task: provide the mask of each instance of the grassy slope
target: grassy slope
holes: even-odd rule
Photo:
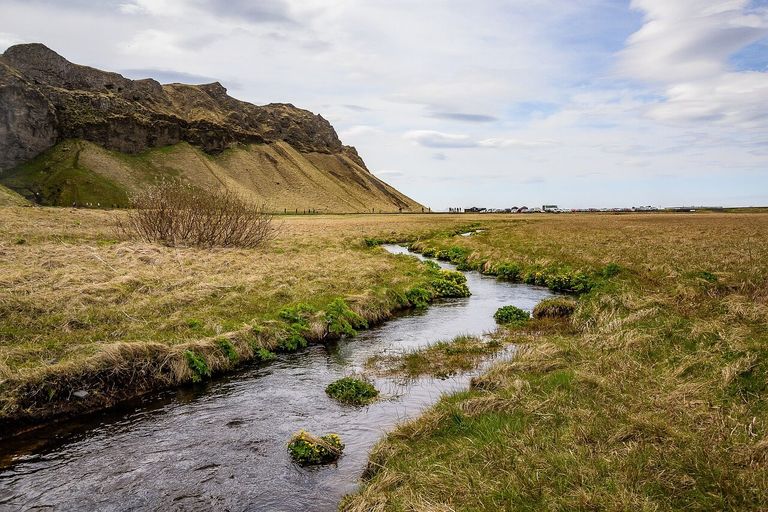
[[[0,326],[0,391],[6,392],[5,410],[16,410],[15,391],[2,387],[10,382],[36,382],[35,393],[68,393],[81,386],[91,389],[92,374],[97,371],[104,382],[110,381],[104,372],[113,370],[138,373],[157,371],[174,382],[190,377],[181,355],[189,347],[206,352],[221,369],[228,365],[209,342],[220,333],[236,333],[255,325],[266,328],[248,333],[266,336],[263,343],[270,344],[271,323],[283,307],[303,302],[322,310],[334,298],[343,297],[368,320],[381,320],[402,304],[402,292],[425,281],[425,268],[410,258],[393,258],[379,248],[364,248],[363,237],[401,237],[454,228],[467,220],[463,217],[406,215],[322,217],[285,217],[276,221],[282,224],[280,236],[268,246],[257,249],[215,249],[173,248],[121,239],[115,226],[125,211],[41,208],[3,208],[0,212]],[[157,353],[175,363],[158,368],[152,366]],[[247,358],[251,350],[242,336],[234,340]],[[130,365],[145,358],[144,366],[137,368]]]
[[[0,207],[7,206],[21,206],[29,204],[27,200],[16,192],[0,184]]]
[[[277,211],[314,209],[320,212],[398,211],[401,206],[405,211],[421,211],[421,206],[384,183],[343,155],[301,154],[285,143],[242,146],[213,156],[185,143],[151,150],[139,155],[128,155],[106,150],[94,144],[82,141],[65,141],[27,163],[0,176],[0,181],[29,198],[46,205],[68,206],[74,203],[107,206],[126,206],[129,194],[163,177],[180,177],[200,187],[228,187],[260,203],[267,203]]]
[[[762,510],[768,506],[768,215],[703,214],[699,215],[552,216],[510,222],[475,237],[425,241],[424,246],[464,246],[473,251],[469,261],[488,260],[485,269],[504,261],[546,267],[560,262],[589,271],[616,261],[623,270],[600,288],[580,299],[576,316],[561,328],[533,326],[503,331],[507,340],[523,346],[513,360],[496,364],[467,391],[443,398],[432,410],[392,432],[372,453],[368,483],[341,507],[348,510]]]

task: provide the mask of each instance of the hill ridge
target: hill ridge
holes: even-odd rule
[[[0,181],[38,203],[61,205],[78,195],[94,195],[78,189],[85,187],[108,188],[115,184],[123,194],[109,194],[103,203],[123,206],[128,193],[137,191],[143,185],[112,175],[122,162],[104,160],[101,166],[63,169],[60,159],[48,163],[45,155],[64,153],[71,141],[88,141],[114,153],[110,160],[120,160],[120,155],[138,155],[156,153],[151,159],[160,160],[161,149],[187,142],[213,158],[229,151],[261,154],[279,169],[290,164],[278,150],[285,144],[297,153],[298,167],[311,175],[324,174],[348,184],[337,186],[327,181],[326,198],[313,208],[329,211],[419,211],[424,207],[373,176],[355,149],[342,143],[332,125],[322,116],[286,103],[274,103],[258,106],[229,96],[225,87],[219,82],[197,85],[175,83],[163,85],[152,79],[131,80],[116,73],[72,63],[39,42],[12,46],[0,56],[0,126]],[[266,186],[274,196],[268,197],[253,184],[241,192],[273,203],[278,207],[295,209],[300,198]],[[175,168],[182,179],[188,178],[172,161],[161,161],[153,170],[141,165],[132,170],[143,180],[163,176],[163,169]],[[352,186],[358,199],[354,208],[334,195],[347,186]],[[223,167],[224,175],[239,174],[243,170]],[[304,182],[284,184],[297,189],[307,188]],[[293,196],[290,201],[281,200],[282,196]],[[255,164],[256,172],[267,171]]]

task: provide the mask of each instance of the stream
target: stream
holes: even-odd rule
[[[327,384],[357,370],[373,355],[413,349],[463,334],[480,335],[495,329],[493,314],[500,306],[512,304],[530,311],[537,302],[553,295],[545,288],[503,282],[476,272],[465,272],[472,297],[437,301],[426,310],[406,312],[379,326],[328,346],[314,345],[299,353],[281,355],[269,364],[246,365],[243,369],[205,384],[148,395],[115,408],[45,427],[6,441],[0,447],[0,510],[115,511],[143,510],[334,511],[343,495],[355,491],[372,446],[399,422],[415,416],[449,392],[465,389],[474,372],[443,379],[423,378],[408,382],[386,378],[373,379],[385,398],[363,408],[338,404],[324,394]],[[347,447],[336,465],[304,468],[292,463],[285,446],[291,435],[302,428],[319,435],[336,431]],[[384,245],[388,252],[422,257],[396,245]],[[438,262],[442,268],[455,268],[450,264]]]

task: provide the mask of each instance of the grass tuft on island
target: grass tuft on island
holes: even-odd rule
[[[377,399],[379,392],[369,380],[361,376],[349,376],[337,380],[329,384],[326,388],[326,393],[332,398],[343,403],[355,405],[364,405],[369,404]]]

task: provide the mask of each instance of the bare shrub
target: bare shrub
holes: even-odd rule
[[[205,190],[177,182],[169,181],[147,189],[131,198],[131,207],[126,220],[120,223],[119,228],[124,234],[151,242],[158,242],[170,246],[227,247],[255,247],[273,238],[278,231],[273,222],[273,216],[264,205],[254,205],[235,193],[227,190]]]

